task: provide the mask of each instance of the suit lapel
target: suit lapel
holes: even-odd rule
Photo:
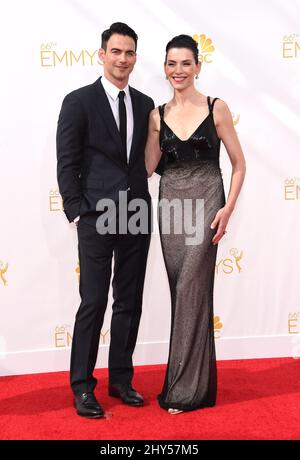
[[[114,160],[118,162],[121,165],[126,167],[126,163],[122,159],[122,144],[120,134],[113,114],[111,108],[109,101],[104,90],[103,86],[101,82],[101,76],[94,84],[95,89],[97,93],[97,97],[95,101],[97,108],[97,112],[99,113],[118,149],[117,155],[114,155]]]
[[[138,143],[141,125],[142,115],[143,117],[142,110],[142,106],[139,100],[139,98],[133,88],[129,87],[132,104],[133,110],[133,118],[134,122],[133,133],[132,143],[130,153],[129,161],[129,165],[131,165],[135,158],[137,151],[136,147]]]

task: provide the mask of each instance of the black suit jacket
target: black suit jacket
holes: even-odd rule
[[[87,216],[96,218],[96,205],[99,199],[109,198],[117,202],[119,191],[130,189],[132,198],[143,198],[149,201],[150,197],[148,190],[147,172],[145,167],[144,152],[147,138],[149,113],[155,107],[152,99],[133,88],[129,87],[133,108],[134,126],[132,144],[130,153],[129,164],[127,164],[122,154],[121,138],[107,97],[101,82],[101,76],[95,83],[76,90],[67,95],[64,99],[59,117],[57,131],[57,171],[59,188],[63,201],[65,214],[70,222],[77,216],[83,217]]]

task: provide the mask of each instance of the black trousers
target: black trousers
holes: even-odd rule
[[[93,375],[98,353],[100,334],[107,305],[112,269],[112,258],[114,254],[114,271],[112,284],[113,290],[113,303],[110,335],[111,337],[109,353],[109,383],[130,383],[133,376],[132,356],[136,343],[142,307],[143,290],[147,259],[150,241],[150,233],[134,235],[130,234],[100,235],[96,230],[95,226],[87,224],[81,219],[78,226],[78,238],[80,273],[80,287],[81,303],[76,316],[72,342],[70,379],[73,392],[77,394],[93,391],[97,383],[97,379]]]

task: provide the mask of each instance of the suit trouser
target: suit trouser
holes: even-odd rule
[[[133,376],[132,354],[135,348],[142,308],[143,289],[150,238],[150,234],[99,235],[94,226],[87,224],[81,219],[78,226],[78,238],[80,273],[80,287],[81,303],[77,313],[74,327],[71,357],[71,386],[75,394],[93,391],[97,383],[97,379],[93,375],[98,353],[100,334],[106,309],[111,276],[112,258],[114,254],[113,299],[112,314],[110,335],[111,337],[109,353],[109,383],[130,383]]]

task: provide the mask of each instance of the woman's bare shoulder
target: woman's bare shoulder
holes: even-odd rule
[[[154,129],[155,131],[159,131],[160,127],[160,118],[159,107],[157,107],[152,110],[151,111],[149,117],[149,123],[153,130]]]
[[[227,103],[222,99],[217,97],[210,97],[211,102],[212,104],[215,99],[214,108],[214,109],[222,113],[223,113],[229,110]]]

